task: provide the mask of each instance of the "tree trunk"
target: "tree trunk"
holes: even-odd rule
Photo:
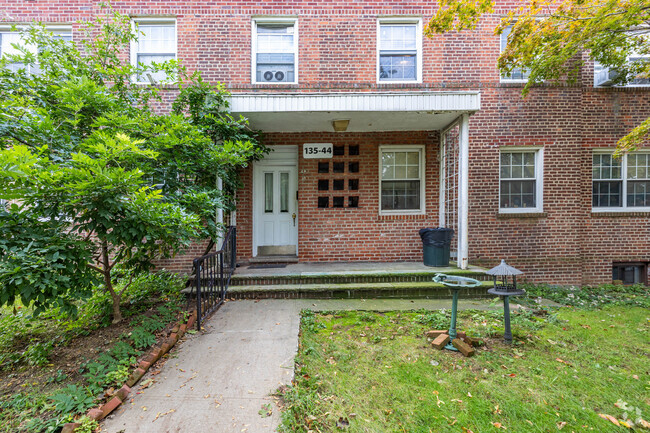
[[[107,242],[105,240],[102,244],[103,275],[104,279],[105,288],[109,293],[112,299],[113,320],[112,321],[113,324],[119,323],[122,319],[120,307],[121,298],[120,294],[115,291],[112,284],[110,262]]]

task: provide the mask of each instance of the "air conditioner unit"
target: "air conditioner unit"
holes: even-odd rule
[[[257,73],[257,78],[258,82],[290,82],[294,81],[294,67],[292,63],[274,63],[272,64],[258,64]]]
[[[262,75],[263,81],[272,82],[280,82],[287,81],[287,75],[285,71],[275,70],[267,70],[262,72]]]
[[[614,70],[607,68],[603,68],[595,72],[595,77],[594,81],[595,86],[612,86],[613,82],[618,76],[618,72]]]

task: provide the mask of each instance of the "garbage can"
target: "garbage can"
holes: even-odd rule
[[[422,228],[419,232],[423,245],[423,261],[424,265],[434,267],[444,267],[449,265],[450,253],[450,245],[454,233],[453,229],[447,228]]]

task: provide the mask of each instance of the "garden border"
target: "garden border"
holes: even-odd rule
[[[133,386],[139,382],[139,381],[155,362],[159,360],[165,354],[169,352],[186,332],[195,324],[197,317],[197,313],[195,309],[190,315],[187,322],[178,321],[173,327],[169,335],[160,346],[156,346],[145,356],[139,361],[135,369],[131,374],[122,387],[114,393],[112,397],[105,403],[89,410],[86,415],[89,418],[96,421],[100,421],[110,414],[124,402],[130,393]],[[82,424],[78,422],[71,422],[64,425],[61,433],[74,433]]]

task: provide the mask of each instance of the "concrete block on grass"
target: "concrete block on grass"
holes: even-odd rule
[[[443,349],[445,345],[449,342],[450,338],[449,335],[445,334],[440,334],[439,336],[434,339],[431,343],[432,347],[439,350]]]
[[[475,353],[474,349],[466,343],[460,339],[458,338],[457,338],[452,341],[452,345],[461,352],[464,356],[469,357],[473,356]]]
[[[447,334],[448,331],[446,330],[430,330],[425,333],[425,334],[427,338],[435,339],[436,338],[440,335],[443,334]]]
[[[475,347],[479,346],[483,343],[481,339],[476,338],[468,336],[466,336],[462,338],[467,344],[472,346]]]

